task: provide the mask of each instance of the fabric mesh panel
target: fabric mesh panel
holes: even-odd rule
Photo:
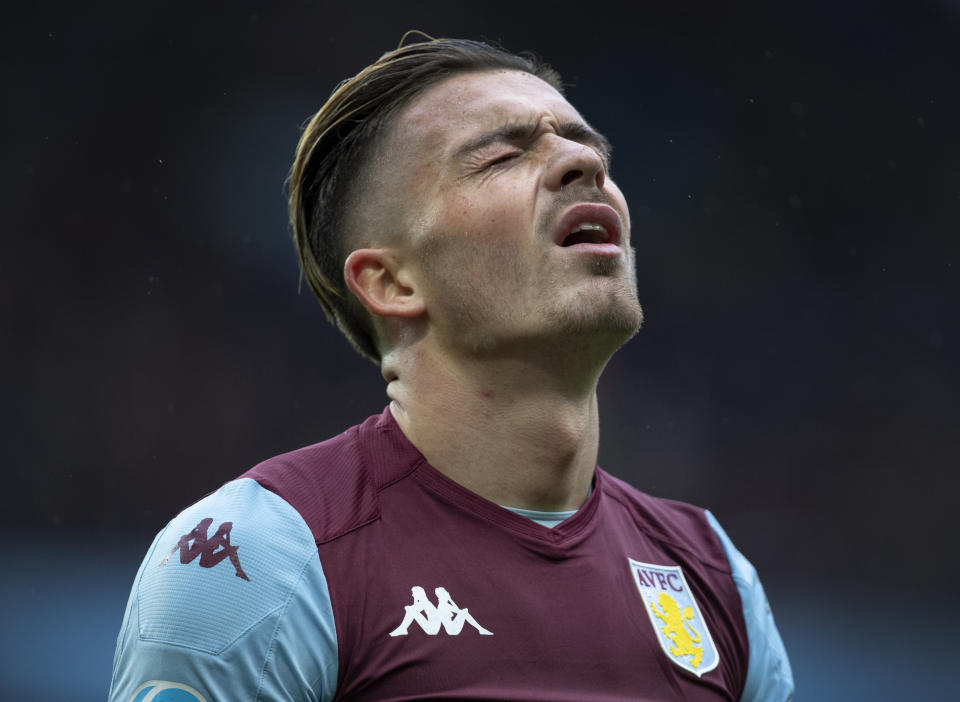
[[[139,635],[141,639],[185,646],[213,654],[221,652],[272,611],[282,606],[289,596],[307,559],[316,552],[313,538],[305,523],[290,505],[273,493],[264,490],[252,479],[240,479],[227,484],[216,492],[182,512],[170,523],[146,567],[138,587]],[[230,544],[236,546],[240,564],[249,581],[237,576],[229,557],[210,567],[200,567],[200,557],[182,564],[177,545],[182,536],[189,534],[203,518],[212,518],[207,535],[210,539],[223,522],[232,522]]]

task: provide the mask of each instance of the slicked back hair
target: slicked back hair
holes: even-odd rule
[[[345,232],[345,214],[352,186],[362,178],[361,167],[391,117],[429,87],[453,75],[503,69],[518,70],[533,74],[563,93],[558,73],[529,54],[514,54],[485,42],[455,39],[429,39],[425,41],[404,45],[387,53],[353,77],[341,83],[307,125],[299,141],[289,179],[289,211],[293,237],[302,272],[329,319],[343,333],[359,353],[378,364],[381,356],[373,332],[370,316],[346,287],[343,272],[345,261],[352,249]]]

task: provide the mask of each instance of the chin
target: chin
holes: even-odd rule
[[[577,294],[574,299],[556,310],[551,321],[559,336],[587,337],[592,336],[609,339],[619,347],[637,333],[643,323],[643,311],[632,290],[621,289],[612,291],[608,290],[598,295],[595,291]]]

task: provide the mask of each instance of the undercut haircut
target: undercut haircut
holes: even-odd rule
[[[369,313],[347,288],[343,273],[346,258],[359,242],[347,242],[346,214],[354,186],[362,183],[365,162],[392,116],[432,85],[455,75],[505,69],[531,73],[563,93],[559,73],[529,53],[515,54],[485,42],[439,38],[404,45],[405,35],[399,48],[389,52],[356,75],[340,83],[320,110],[310,119],[299,141],[288,182],[290,223],[302,274],[319,300],[328,320],[339,328],[359,353],[379,365],[381,358]]]

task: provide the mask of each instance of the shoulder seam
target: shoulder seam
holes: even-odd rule
[[[722,568],[705,560],[697,553],[685,545],[678,543],[671,539],[665,537],[664,535],[655,533],[644,525],[637,525],[648,537],[663,544],[667,544],[688,554],[706,567],[708,567],[717,572],[732,576],[732,568],[729,567],[729,560],[726,556],[725,550],[723,550],[725,559],[728,563],[728,568]],[[610,491],[605,491],[606,495],[629,511],[629,506]]]
[[[414,462],[405,472],[385,483],[381,486],[378,486],[377,491],[378,494],[389,487],[390,487],[408,477],[425,463],[426,459],[423,456]]]
[[[407,478],[413,473],[425,462],[425,458],[419,458],[411,467],[401,474],[380,486],[375,487],[377,498],[376,512],[372,517],[364,521],[334,535],[328,538],[314,541],[318,545],[330,543],[379,520],[381,516],[381,507],[379,503],[379,497],[381,492]]]

